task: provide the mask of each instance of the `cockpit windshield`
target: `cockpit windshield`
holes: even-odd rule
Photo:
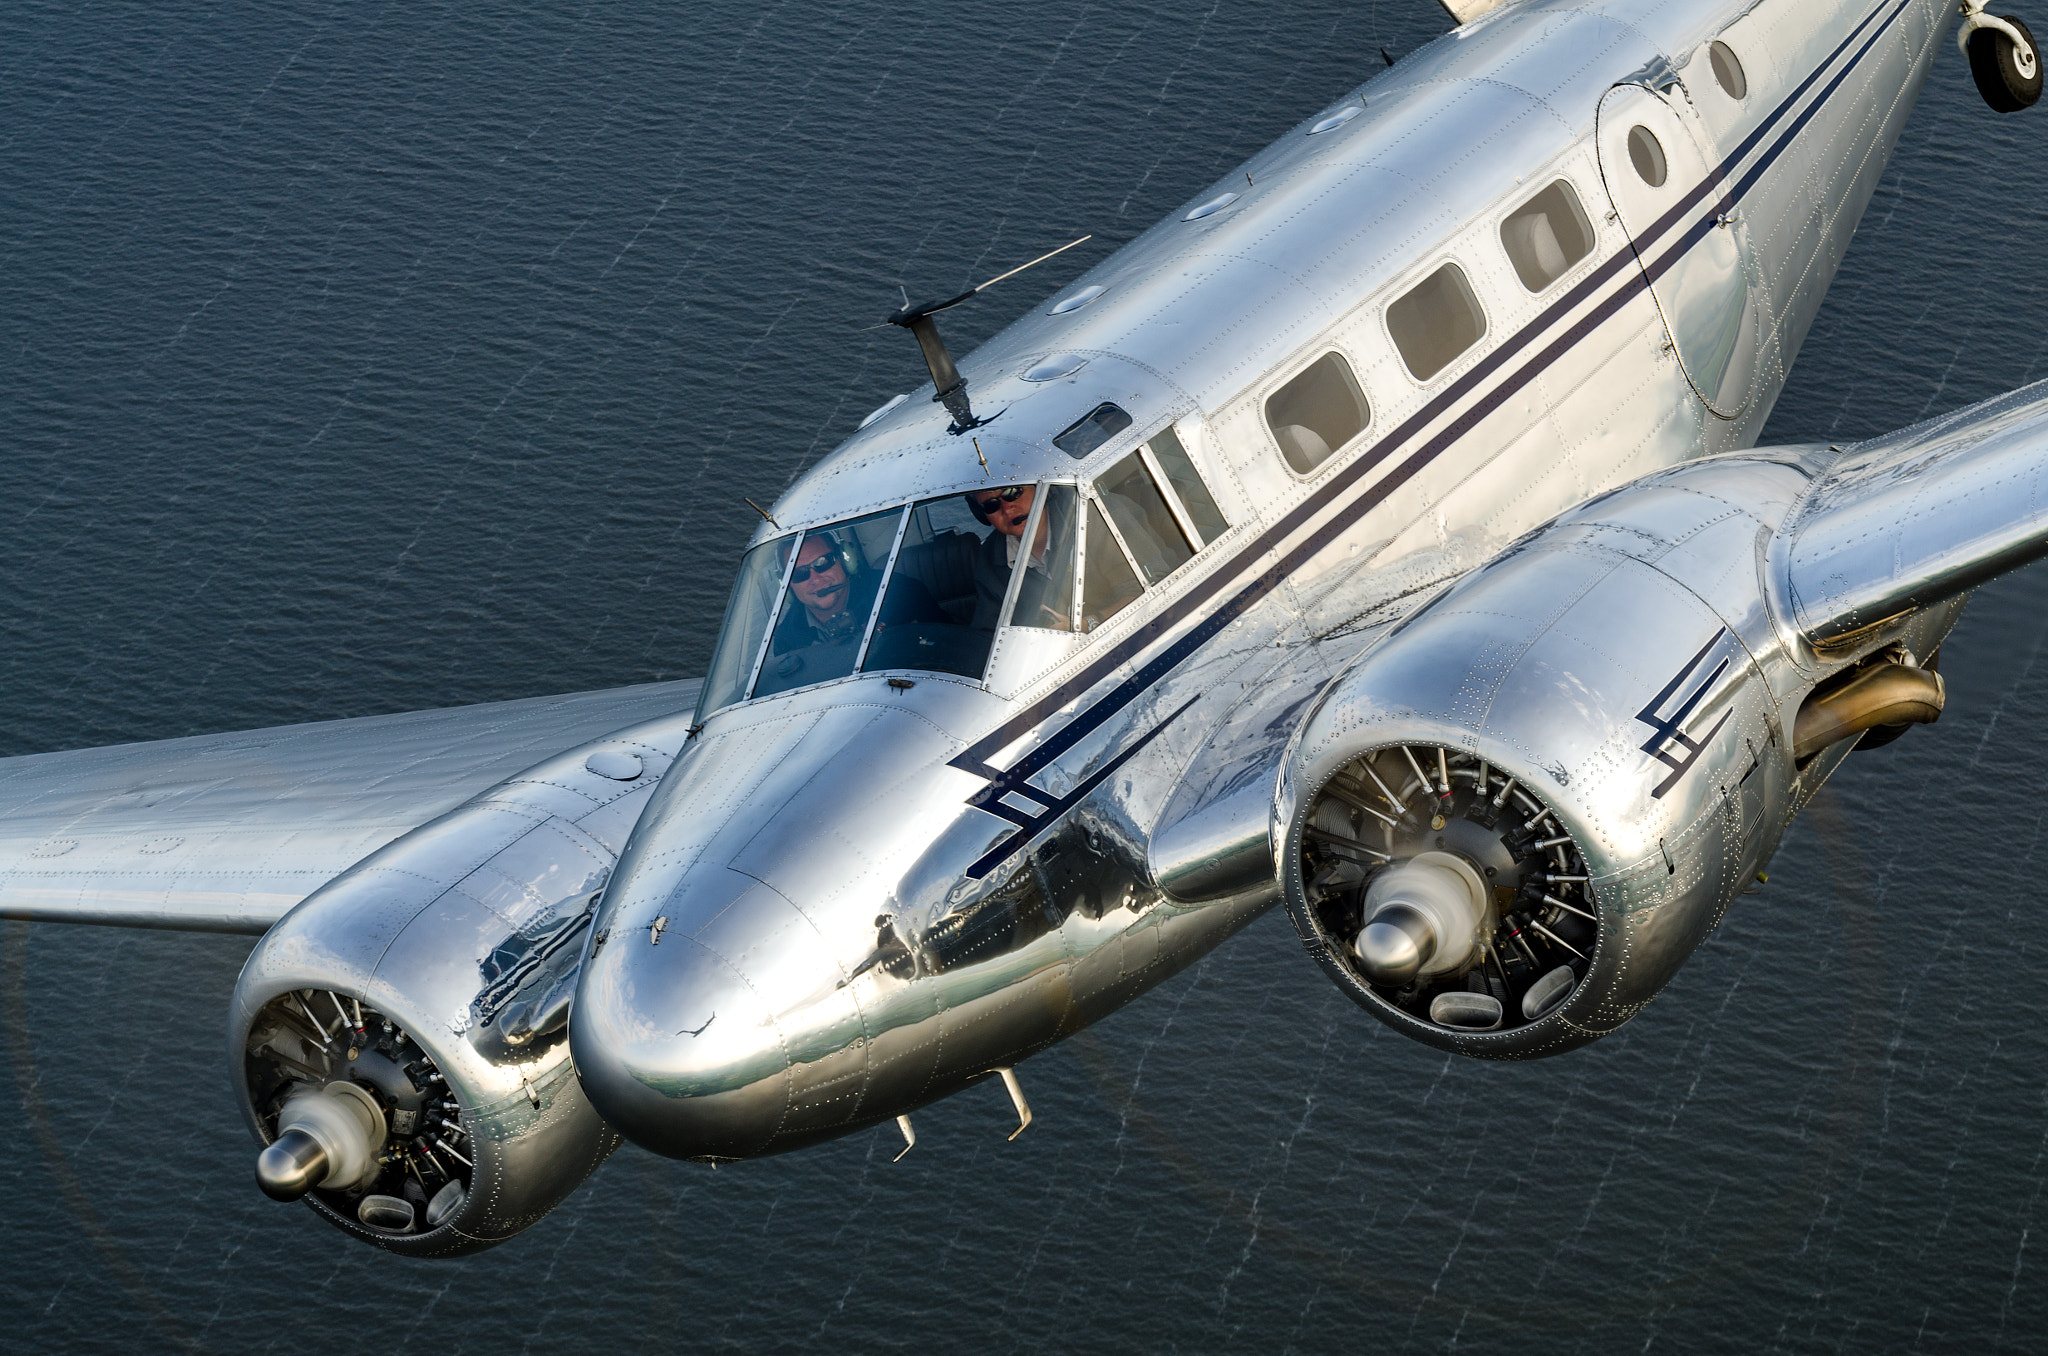
[[[851,674],[856,666],[903,513],[899,509],[804,533],[786,570],[784,595],[753,695],[763,696]],[[926,597],[916,602],[919,621],[937,613]]]
[[[999,625],[1081,636],[1093,631],[1175,572],[1227,526],[1171,428],[1109,466],[1094,486],[1057,482],[983,487],[770,539],[753,547],[743,559],[698,709],[701,717],[749,697],[763,697],[863,672],[905,670],[983,678]]]
[[[703,715],[749,697],[761,697],[865,671],[912,669],[981,678],[994,637],[1011,567],[998,526],[1029,515],[1034,488],[1026,485],[941,497],[758,544],[744,558],[698,710]]]

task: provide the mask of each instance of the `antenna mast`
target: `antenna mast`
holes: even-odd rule
[[[947,431],[957,436],[989,422],[973,415],[966,389],[967,383],[959,372],[932,318],[936,313],[962,303],[987,288],[1092,238],[1091,233],[949,299],[905,306],[888,316],[885,322],[909,330],[918,343],[935,387],[934,401],[943,405],[954,420]]]

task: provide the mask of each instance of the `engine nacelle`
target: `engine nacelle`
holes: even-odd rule
[[[1793,718],[1819,682],[1828,701],[1855,665],[1932,652],[1961,604],[1942,604],[1863,638],[1861,651],[1822,657],[1777,619],[1768,595],[1767,545],[1822,463],[1812,454],[1788,450],[1694,464],[1642,481],[1574,510],[1459,582],[1363,652],[1329,687],[1299,729],[1282,769],[1274,827],[1284,899],[1306,945],[1342,989],[1379,1018],[1429,1045],[1487,1058],[1527,1058],[1573,1048],[1619,1027],[1657,994],[1767,862],[1790,818],[1875,721],[1932,718],[1896,698],[1862,698],[1861,724],[1832,712],[1820,746],[1794,751]]]
[[[580,1184],[622,1141],[588,1104],[569,1057],[566,1022],[597,899],[644,804],[685,738],[688,714],[636,728],[552,759],[382,848],[302,902],[263,937],[243,967],[229,1019],[229,1055],[249,1123],[265,1146],[256,1166],[259,1186],[278,1199],[304,1199],[325,1219],[379,1248],[414,1256],[451,1256],[491,1246],[535,1223]]]

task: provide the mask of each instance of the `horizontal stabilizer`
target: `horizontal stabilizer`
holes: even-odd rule
[[[2041,382],[1907,429],[1848,447],[1815,487],[1787,530],[1781,568],[1793,623],[1818,650],[1840,647],[1888,621],[1946,600],[2048,553],[2048,382]]]
[[[376,849],[558,753],[627,727],[694,707],[700,683],[689,680],[602,691],[0,759],[0,919],[83,922],[261,934],[292,906]]]

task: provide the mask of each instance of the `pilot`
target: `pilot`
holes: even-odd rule
[[[964,496],[976,519],[996,530],[983,540],[978,550],[974,570],[976,600],[972,626],[982,630],[994,630],[1035,498],[1034,485],[1014,485],[997,489],[980,489]],[[1029,565],[1044,568],[1050,522],[1040,521],[1035,537]]]
[[[790,576],[789,591],[795,606],[787,607],[776,629],[775,653],[780,656],[813,646],[857,644],[872,609],[880,579],[877,571],[861,569],[857,546],[824,532],[812,532],[804,538]],[[899,571],[886,599],[878,631],[897,624],[943,622],[946,616],[922,581]]]
[[[790,577],[790,593],[799,607],[789,609],[784,628],[791,632],[788,638],[800,644],[827,643],[856,635],[871,608],[874,583],[871,576],[862,574],[863,589],[854,589],[851,549],[841,545],[825,534],[813,533],[805,537]],[[858,606],[852,606],[857,592],[863,595]],[[807,638],[798,634],[802,629],[812,632]]]

